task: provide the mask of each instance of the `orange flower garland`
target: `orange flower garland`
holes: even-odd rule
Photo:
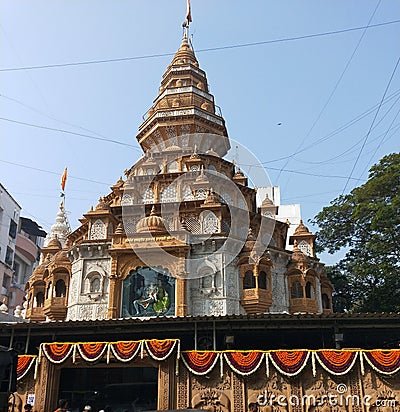
[[[18,357],[17,370],[17,380],[21,379],[28,373],[32,366],[35,362],[38,356],[34,355],[19,355]]]
[[[309,358],[310,352],[306,350],[295,350],[291,351],[273,351],[269,352],[269,356],[271,361],[277,370],[283,374],[289,376],[294,376],[301,372],[306,365]]]
[[[134,359],[137,355],[142,345],[142,341],[121,341],[109,344],[112,352],[115,358],[122,362],[128,362]]]
[[[372,368],[376,371],[383,374],[390,375],[394,374],[400,371],[400,350],[395,350],[380,350],[364,351],[363,353],[364,357]]]
[[[148,340],[144,341],[147,351],[152,358],[158,361],[164,360],[168,358],[171,354],[175,348],[175,346],[180,342],[177,339],[173,340],[168,339],[164,340],[157,340]],[[178,351],[178,358],[179,356],[179,349]]]
[[[264,353],[260,351],[250,351],[248,352],[228,352],[224,353],[225,359],[229,366],[237,373],[244,376],[249,375],[255,372],[260,366],[264,358]]]
[[[212,368],[213,369],[220,357],[220,353],[207,351],[187,351],[182,353],[182,360],[185,365],[189,370],[191,372],[197,375],[205,375],[211,372]]]
[[[41,345],[46,358],[50,361],[54,363],[61,363],[65,361],[71,354],[74,347],[73,343],[45,343]]]
[[[81,357],[86,361],[90,362],[94,362],[98,360],[102,357],[104,353],[107,348],[107,343],[103,342],[96,342],[92,343],[80,343],[76,344],[76,346]]]
[[[315,356],[321,366],[327,371],[332,374],[337,375],[343,375],[349,372],[353,367],[358,356],[358,354],[356,351],[336,350],[323,350],[315,352]]]

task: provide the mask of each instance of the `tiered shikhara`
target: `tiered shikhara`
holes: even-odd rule
[[[230,147],[224,120],[209,91],[207,80],[185,35],[181,45],[163,76],[158,95],[140,127],[137,139],[145,154],[125,172],[126,180],[120,178],[105,197],[80,220],[81,226],[68,235],[65,242],[55,236],[42,251],[42,261],[27,284],[28,294],[27,318],[39,321],[50,319],[57,320],[106,319],[140,315],[132,312],[133,275],[138,278],[138,269],[149,267],[171,280],[174,291],[168,295],[171,315],[214,315],[218,316],[247,313],[290,312],[322,313],[332,311],[332,287],[314,251],[314,235],[301,223],[290,238],[294,251],[286,250],[288,224],[275,219],[276,207],[268,197],[257,208],[256,189],[248,186],[247,178],[233,163],[223,159]]]

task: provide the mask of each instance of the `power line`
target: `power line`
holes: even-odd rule
[[[348,28],[344,29],[299,36],[274,39],[270,40],[247,43],[200,49],[195,52],[197,53],[215,51],[248,47],[301,40],[319,37],[329,36],[339,34],[366,29],[367,28],[373,28],[400,23],[400,19],[375,24],[373,25]],[[171,53],[160,53],[147,55],[119,58],[84,61],[67,63],[51,64],[0,69],[0,72],[41,69],[62,67],[86,65],[108,63],[147,59],[174,56],[175,52]]]
[[[385,139],[387,135],[391,129],[394,122],[397,118],[400,113],[400,107],[394,118],[393,118],[391,123],[383,135],[381,140],[380,141],[377,146],[366,165],[361,175],[361,177],[365,173],[372,161],[377,152],[381,146],[385,141]]]
[[[364,112],[358,115],[354,118],[348,122],[336,129],[324,136],[302,149],[298,150],[290,155],[267,161],[261,162],[263,164],[268,164],[287,159],[303,152],[320,144],[334,136],[344,130],[348,128],[357,122],[366,117],[370,114],[378,107],[380,103],[378,103],[372,107]],[[384,104],[388,103],[391,100],[400,94],[400,88],[390,95],[385,99]]]
[[[399,57],[396,63],[389,80],[386,87],[379,106],[376,112],[368,131],[367,135],[366,135],[355,162],[353,166],[349,176],[343,189],[342,194],[343,195],[352,176],[359,159],[368,139],[370,134],[381,107],[384,99],[389,88],[400,61],[400,57]]]
[[[48,127],[20,121],[13,119],[6,118],[0,117],[0,121],[1,120],[18,124],[31,127],[52,131],[64,133],[88,138],[95,140],[108,142],[123,146],[132,148],[138,151],[141,151],[137,147],[129,144],[112,139],[105,138],[93,136],[85,134],[70,131],[62,129]]]
[[[379,0],[365,28],[362,33],[352,53],[334,86],[327,100],[310,128],[299,144],[297,150],[301,148],[306,140],[311,134],[322,115],[329,104],[337,89],[346,72],[352,61],[359,47],[376,12],[382,0]],[[292,158],[292,156],[286,160],[284,165],[283,165],[282,169],[286,167],[289,163]],[[281,171],[277,177],[277,182],[281,174]]]
[[[59,176],[61,174],[58,172],[56,172],[38,168],[18,163],[12,162],[6,160],[0,159],[0,162],[20,167],[28,169],[37,171],[51,174]],[[103,185],[110,186],[111,186],[111,184],[90,179],[74,176],[69,174],[68,177],[74,179]]]
[[[66,122],[55,117],[51,115],[49,115],[41,111],[36,108],[25,103],[15,98],[11,97],[5,95],[0,93],[0,97],[2,97],[6,99],[21,105],[26,108],[30,110],[43,116],[69,126],[75,127],[84,131],[89,132],[97,136],[107,139],[107,137],[97,132],[83,127],[69,122]],[[140,151],[139,147],[137,150]],[[131,146],[134,147],[136,146]]]

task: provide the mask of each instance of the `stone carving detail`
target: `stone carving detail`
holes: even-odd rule
[[[175,202],[177,201],[177,191],[175,185],[171,184],[163,189],[163,190],[160,197],[162,203]]]
[[[248,409],[246,407],[245,409],[244,401],[243,384],[243,380],[237,376],[233,374],[233,410],[236,411],[244,411]]]
[[[219,316],[224,314],[224,302],[221,300],[211,300],[209,304],[210,311],[210,315],[215,316]]]
[[[312,251],[311,246],[307,242],[303,240],[298,244],[298,248],[299,248],[301,252],[308,256],[312,256]]]
[[[185,186],[182,192],[182,200],[194,200],[194,197],[192,192],[189,186]]]
[[[142,200],[144,204],[147,204],[154,203],[154,195],[153,191],[149,188],[148,189],[147,188],[143,194],[142,199]]]
[[[179,409],[183,409],[188,407],[188,372],[186,368],[182,368],[179,372],[178,378],[177,399],[177,408]]]
[[[400,412],[400,375],[388,378],[377,375],[370,370],[367,370],[362,380],[363,386],[363,394],[364,398],[368,397],[370,405],[369,412]]]
[[[203,233],[210,234],[219,232],[219,221],[215,214],[212,212],[207,212],[203,217]]]
[[[162,363],[161,365],[160,363],[159,378],[159,386],[162,390],[162,396],[159,397],[158,405],[158,409],[167,409],[171,406],[169,404],[170,380],[169,367],[168,363]]]
[[[131,195],[126,193],[126,194],[123,195],[121,201],[121,205],[131,205],[133,204],[133,200]]]
[[[90,237],[92,240],[97,239],[105,239],[106,237],[106,227],[104,223],[99,219],[93,223],[93,224],[91,228],[90,235]]]
[[[215,412],[230,412],[230,400],[225,394],[212,388],[208,388],[203,391],[196,394],[192,399],[192,404],[194,408],[199,408],[204,409]]]
[[[165,128],[165,132],[168,139],[170,139],[168,143],[169,146],[176,146],[177,144],[177,139],[173,139],[176,135],[176,127],[174,126],[168,126]]]

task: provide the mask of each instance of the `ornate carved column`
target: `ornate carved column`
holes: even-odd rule
[[[56,408],[58,399],[57,400],[58,395],[59,381],[60,371],[56,368],[54,364],[50,363],[47,359],[43,357],[40,364],[39,369],[38,378],[36,379],[35,392],[35,409],[38,411],[51,411]]]
[[[118,317],[117,311],[119,306],[117,301],[119,296],[120,282],[117,275],[117,260],[116,256],[112,256],[111,266],[110,283],[109,287],[110,289],[109,293],[108,314],[108,318],[110,319]]]
[[[187,314],[187,305],[186,301],[187,297],[186,286],[187,288],[186,279],[182,278],[183,277],[179,277],[176,279],[177,287],[176,308],[176,315],[179,316],[186,316]]]

